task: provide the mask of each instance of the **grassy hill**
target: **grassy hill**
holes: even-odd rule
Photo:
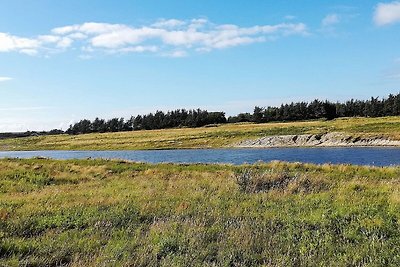
[[[396,140],[400,140],[400,117],[384,117],[382,118],[343,118],[330,121],[313,121],[278,123],[254,124],[250,123],[234,124],[227,124],[216,127],[189,128],[126,132],[78,135],[74,136],[65,135],[43,136],[0,140],[0,150],[111,150],[134,149],[165,149],[188,148],[212,148],[227,147],[237,142],[248,139],[255,139],[264,136],[292,134],[316,134],[330,132],[341,132],[363,136],[380,136]]]
[[[165,164],[157,165],[99,160],[71,160],[65,161],[30,159],[2,159],[0,163],[0,266],[285,266],[400,266],[400,167],[379,168],[338,165],[317,165],[273,162],[268,164],[235,166],[225,165],[183,165]]]

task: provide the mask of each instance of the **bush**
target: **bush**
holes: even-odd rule
[[[283,190],[287,188],[290,183],[298,179],[298,175],[291,175],[284,171],[279,173],[271,171],[260,172],[252,169],[245,169],[239,172],[234,175],[241,191],[247,193],[251,193],[264,192],[276,189],[279,190]]]

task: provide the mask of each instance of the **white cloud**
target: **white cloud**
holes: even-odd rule
[[[71,45],[73,41],[71,38],[67,37],[62,37],[60,41],[58,41],[56,46],[59,48],[66,48],[70,46],[71,46]]]
[[[0,75],[0,82],[8,81],[14,79],[10,77],[3,77],[5,76],[1,77]]]
[[[174,28],[185,25],[186,23],[185,21],[174,19],[164,20],[166,19],[162,19],[160,20],[150,26],[157,28]]]
[[[79,32],[77,32],[72,34],[71,34],[67,36],[68,38],[80,40],[81,39],[86,39],[87,37],[88,36],[84,34]]]
[[[52,33],[55,34],[61,35],[77,33],[78,32],[88,34],[98,34],[116,31],[128,28],[128,26],[120,24],[99,23],[93,22],[85,22],[87,23],[65,26],[52,29]]]
[[[329,15],[325,16],[321,22],[321,23],[323,27],[327,27],[338,23],[340,22],[340,18],[338,14],[327,14]]]
[[[145,27],[136,29],[134,28],[123,27],[121,28],[99,34],[91,38],[90,42],[93,47],[110,48],[120,48],[124,46],[138,44],[143,42],[149,39],[158,37],[167,31],[160,29]]]
[[[190,24],[188,28],[191,29],[199,29],[201,28],[208,23],[208,20],[204,18],[199,18],[197,19],[192,19],[190,22]]]
[[[61,37],[53,35],[39,35],[37,39],[42,42],[45,43],[54,43],[58,42],[61,38]]]
[[[122,49],[117,50],[117,52],[134,52],[138,53],[149,52],[156,52],[158,51],[158,47],[156,46],[142,46],[138,45],[140,46],[135,46],[120,48]]]
[[[398,22],[400,22],[400,1],[393,1],[395,2],[385,3],[380,3],[376,6],[373,19],[374,19],[375,24],[378,26],[383,26],[388,24],[392,24]]]
[[[78,26],[77,25],[73,25],[71,26],[58,27],[53,29],[52,28],[52,33],[55,34],[61,34],[59,35],[67,34],[74,31],[78,30]]]
[[[0,52],[4,52],[19,51],[23,49],[27,49],[34,50],[38,48],[40,44],[40,41],[36,39],[23,38],[21,37],[11,35],[7,33],[1,33],[0,31]]]
[[[28,48],[24,48],[26,49],[20,49],[19,51],[20,53],[32,56],[34,56],[38,54],[38,50],[36,49]]]
[[[34,38],[26,38],[14,36],[6,33],[0,33],[0,52],[8,52],[15,51],[31,55],[35,55],[42,52],[46,53],[71,49],[79,50],[85,53],[93,53],[97,51],[109,53],[122,52],[141,53],[145,52],[178,57],[186,56],[189,52],[202,51],[210,51],[214,49],[220,49],[277,39],[290,35],[308,35],[307,25],[300,23],[283,23],[271,25],[258,25],[247,27],[231,24],[215,24],[204,18],[198,18],[185,21],[174,19],[161,19],[152,24],[138,27],[122,24],[88,22],[81,24],[69,25],[52,29],[50,34],[40,35]]]

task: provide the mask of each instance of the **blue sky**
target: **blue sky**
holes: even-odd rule
[[[226,111],[229,116],[242,112],[251,112],[254,106],[276,105],[286,102],[319,98],[333,101],[354,98],[366,99],[372,96],[383,96],[400,91],[400,1],[284,1],[230,1],[214,0],[192,1],[106,1],[0,0],[0,131],[17,131],[67,128],[69,124],[83,118],[95,118],[128,117],[157,110],[169,110],[179,108],[199,108],[217,111]]]

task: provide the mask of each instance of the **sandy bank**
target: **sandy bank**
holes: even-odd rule
[[[364,137],[334,132],[333,133],[319,134],[290,135],[268,136],[252,140],[245,140],[233,145],[236,147],[350,147],[381,146],[400,146],[400,141],[387,139],[382,137]]]

